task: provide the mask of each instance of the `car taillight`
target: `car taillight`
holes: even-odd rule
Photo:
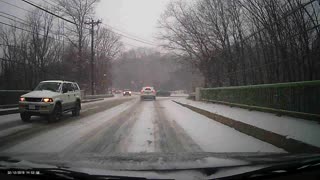
[[[141,90],[141,93],[143,93],[143,90]]]
[[[24,97],[20,97],[20,101],[25,101],[25,98]]]

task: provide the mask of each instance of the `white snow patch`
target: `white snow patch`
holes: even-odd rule
[[[16,107],[12,107],[14,108],[8,108],[0,109],[0,111],[14,110],[18,110],[18,108]]]
[[[133,127],[129,136],[128,151],[129,152],[154,152],[155,150],[154,127],[154,123],[155,119],[154,118],[156,117],[154,103],[153,101],[144,101],[146,102],[142,102],[142,111],[137,118],[138,118]]]
[[[177,122],[190,136],[194,141],[198,143],[201,148],[205,151],[210,152],[285,152],[284,150],[276,147],[270,144],[254,138],[250,136],[244,134],[231,128],[199,114],[168,100],[169,101],[163,101],[161,102],[165,109],[166,114],[168,114],[169,119]]]
[[[318,122],[312,121],[296,118],[285,116],[279,117],[272,113],[268,113],[256,111],[248,111],[250,110],[235,107],[231,107],[224,105],[209,103],[195,101],[184,99],[176,99],[176,101],[183,103],[192,105],[192,106],[206,110],[229,118],[249,124],[275,133],[294,139],[310,144],[315,146],[320,147],[320,125]]]
[[[96,109],[100,107],[101,106],[92,106],[94,107],[89,107],[82,110],[80,111],[83,112],[87,112],[85,111]]]

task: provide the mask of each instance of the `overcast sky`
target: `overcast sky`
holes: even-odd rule
[[[96,16],[102,19],[104,23],[109,25],[119,30],[142,39],[156,43],[156,39],[153,38],[157,33],[157,22],[161,14],[165,10],[166,6],[170,0],[100,0],[100,2],[97,6],[97,12]],[[142,46],[151,47],[149,46],[123,37],[123,41],[126,43],[138,46]]]
[[[134,38],[141,39],[157,44],[157,40],[154,38],[158,31],[157,26],[157,22],[160,17],[161,13],[163,13],[167,4],[172,0],[100,0],[96,7],[96,15],[97,19],[101,19],[103,23],[115,28],[114,29],[115,32],[123,33],[123,31],[125,35],[133,36]],[[26,11],[5,3],[6,2],[14,5],[28,10],[34,8],[20,0],[0,0],[0,11],[3,12],[9,13],[18,17],[24,18]],[[152,46],[145,44],[123,37],[122,40],[126,45],[127,48],[134,47],[129,45],[130,44],[136,46],[152,47]],[[55,0],[29,0],[38,4],[42,4],[46,2],[45,1],[54,3]],[[0,21],[7,21],[7,19],[0,17]]]
[[[96,6],[96,15],[97,19],[101,19],[103,23],[111,26],[115,32],[123,33],[124,34],[137,39],[140,39],[157,44],[157,40],[154,38],[158,31],[157,26],[157,21],[159,20],[160,16],[165,10],[167,4],[172,0],[101,0]],[[20,0],[0,0],[0,11],[8,13],[16,16],[20,18],[24,18],[26,11],[18,8],[23,8],[29,10],[31,10],[33,7],[27,4]],[[127,49],[135,46],[150,47],[154,47],[152,46],[123,37],[122,40],[126,45]],[[54,4],[54,0],[29,0],[37,4],[49,4],[46,1]],[[9,20],[0,16],[0,21],[7,21]],[[19,7],[13,6],[5,3],[6,2],[12,4]]]

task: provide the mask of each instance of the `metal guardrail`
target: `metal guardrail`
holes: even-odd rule
[[[313,115],[320,115],[320,80],[316,80],[314,81],[308,81],[287,83],[267,84],[247,86],[224,87],[216,88],[200,88],[200,99],[202,100],[214,102],[221,102],[227,104],[240,105],[250,107],[254,107],[254,109],[269,109],[278,110],[280,114],[287,114],[284,112],[299,112],[295,114],[308,114],[313,117]]]
[[[103,94],[101,95],[88,95],[84,96],[84,99],[90,99],[103,98],[114,97],[114,95],[112,94]]]
[[[30,92],[30,90],[0,90],[0,105],[17,104],[18,104],[18,103],[20,96],[26,93]]]

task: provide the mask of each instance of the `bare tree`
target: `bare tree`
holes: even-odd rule
[[[71,20],[75,24],[68,24],[66,27],[67,30],[66,37],[73,46],[77,48],[78,53],[76,58],[74,58],[75,62],[74,63],[77,68],[74,68],[75,79],[81,82],[84,78],[82,72],[85,67],[85,62],[84,64],[85,59],[83,57],[83,52],[86,45],[86,41],[89,31],[86,27],[85,22],[92,18],[94,14],[94,10],[95,4],[100,0],[59,0],[58,2],[57,11],[59,12],[67,18]]]
[[[29,59],[34,62],[34,63],[37,68],[35,68],[36,77],[35,82],[36,83],[41,79],[46,79],[47,71],[47,67],[51,60],[50,51],[52,47],[52,46],[55,42],[55,38],[53,37],[51,33],[53,25],[53,16],[39,10],[35,10],[33,13],[29,14],[27,22],[28,22],[29,28],[31,33],[29,35],[30,41],[29,39],[30,44]]]
[[[95,43],[96,54],[95,63],[96,74],[95,75],[96,79],[96,83],[101,92],[101,93],[105,93],[106,90],[112,85],[112,81],[111,66],[112,65],[111,61],[117,57],[120,53],[123,47],[123,45],[121,41],[121,37],[110,30],[105,28],[99,28],[96,33],[97,35]]]
[[[292,1],[286,0],[272,0],[268,1],[252,0],[245,1],[241,0],[232,0],[228,1],[218,0],[205,0],[195,1],[189,4],[180,0],[170,3],[159,22],[162,32],[159,38],[164,41],[164,47],[175,52],[199,69],[204,76],[205,86],[240,85],[293,81],[308,80],[316,79],[319,75],[316,70],[316,57],[320,57],[316,50],[319,39],[319,21],[320,9],[319,4],[314,1],[302,0],[296,0]]]

